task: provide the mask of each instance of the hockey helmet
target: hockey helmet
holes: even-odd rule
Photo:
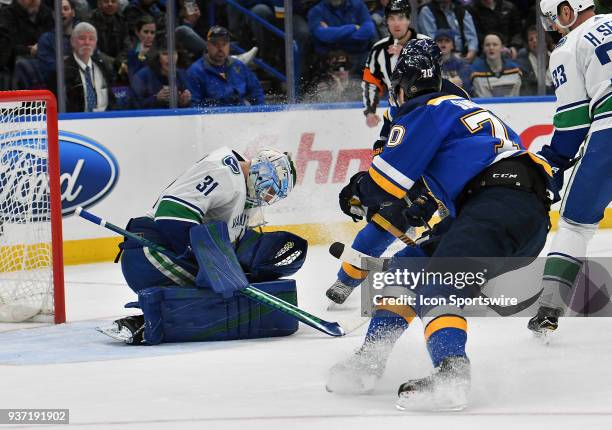
[[[412,10],[409,0],[391,0],[387,5],[384,10],[385,21],[391,14],[404,14],[408,20],[410,18]]]
[[[440,49],[434,41],[430,39],[414,39],[407,42],[401,52],[391,77],[390,99],[394,105],[399,106],[398,99],[400,88],[404,90],[404,100],[426,93],[440,91],[442,83],[441,70],[439,62],[441,55]]]
[[[546,31],[553,31],[555,30],[554,26],[563,29],[567,29],[572,26],[576,22],[578,14],[579,13],[594,6],[594,0],[541,0],[540,5],[542,23]],[[571,8],[574,12],[574,19],[570,24],[566,25],[559,24],[558,15],[558,8],[563,3],[568,3]]]
[[[296,170],[290,157],[287,153],[283,153],[273,149],[265,149],[258,152],[256,156],[251,160],[248,185],[249,191],[249,203],[254,206],[270,205],[286,197],[292,190],[296,181]]]

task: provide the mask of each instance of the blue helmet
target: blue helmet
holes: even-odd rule
[[[248,183],[249,187],[248,200],[252,206],[257,206],[270,205],[286,197],[292,190],[296,181],[296,170],[290,156],[286,153],[282,153],[273,149],[265,149],[258,152],[256,156],[252,159],[249,169],[249,179]]]
[[[426,93],[440,91],[442,83],[441,68],[439,62],[441,55],[441,51],[435,42],[430,39],[414,39],[408,41],[404,46],[400,54],[396,65],[392,73],[391,82],[390,95],[396,105],[398,98],[400,88],[404,90],[404,100]]]

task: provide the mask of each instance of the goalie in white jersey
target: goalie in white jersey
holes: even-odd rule
[[[208,155],[189,168],[164,189],[149,213],[145,216],[132,219],[126,229],[170,250],[180,258],[172,259],[128,237],[120,246],[122,272],[129,286],[134,292],[139,293],[150,288],[171,286],[208,288],[228,299],[235,291],[232,285],[224,285],[222,290],[215,288],[215,284],[209,285],[200,284],[201,272],[207,269],[201,265],[195,270],[201,257],[196,250],[205,243],[197,239],[203,237],[202,227],[221,222],[222,230],[227,224],[227,247],[218,252],[235,253],[239,263],[249,282],[265,282],[294,274],[302,265],[306,255],[307,241],[289,232],[258,233],[248,227],[252,211],[260,207],[273,204],[287,197],[296,183],[296,171],[289,155],[270,149],[262,150],[250,161],[225,146]],[[143,315],[115,320],[117,338],[125,339],[129,343],[142,343]]]
[[[543,278],[543,293],[539,302],[540,307],[536,316],[530,320],[528,328],[537,333],[544,333],[557,329],[558,319],[565,311],[573,285],[581,268],[589,241],[595,233],[612,196],[612,14],[595,15],[593,0],[541,0],[540,7],[548,30],[555,30],[564,35],[550,57],[550,69],[557,99],[557,106],[554,122],[555,129],[550,146],[543,147],[542,152],[556,171],[555,178],[560,190],[563,180],[563,172],[575,164],[575,168],[567,185],[561,206],[558,232],[553,241],[546,263]],[[576,154],[584,141],[580,156]]]

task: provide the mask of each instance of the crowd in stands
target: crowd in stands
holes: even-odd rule
[[[178,107],[196,107],[250,105],[279,101],[287,86],[261,67],[261,61],[285,74],[284,41],[260,23],[262,19],[283,32],[284,24],[284,0],[233,0],[260,19],[255,19],[222,0],[61,0],[61,12],[66,100],[66,110],[72,112],[169,107],[168,69],[172,61],[177,67]],[[435,39],[441,50],[443,75],[475,97],[537,95],[538,60],[537,55],[536,1],[531,0],[407,0],[412,4],[410,31]],[[297,51],[295,72],[299,79],[299,100],[309,102],[356,101],[361,99],[360,85],[366,60],[374,43],[390,34],[384,11],[390,0],[292,0],[293,10],[292,22]],[[56,92],[56,42],[53,0],[0,0],[0,90],[48,88]],[[176,1],[176,21],[173,26],[176,43],[174,58],[168,55],[166,5],[167,1]],[[547,93],[553,93],[549,75],[545,78]],[[609,7],[610,0],[598,0],[598,7]],[[554,42],[547,37],[546,44],[550,52],[554,47]]]

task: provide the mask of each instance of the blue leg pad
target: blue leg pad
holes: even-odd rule
[[[287,336],[296,332],[298,328],[297,320],[281,312],[255,302],[245,297],[237,296],[225,299],[209,289],[169,287],[151,287],[138,293],[139,306],[142,310],[145,318],[145,342],[150,345],[167,342],[216,341]],[[294,280],[285,279],[276,281],[252,284],[257,288],[262,290],[293,304],[297,305],[296,285]]]

